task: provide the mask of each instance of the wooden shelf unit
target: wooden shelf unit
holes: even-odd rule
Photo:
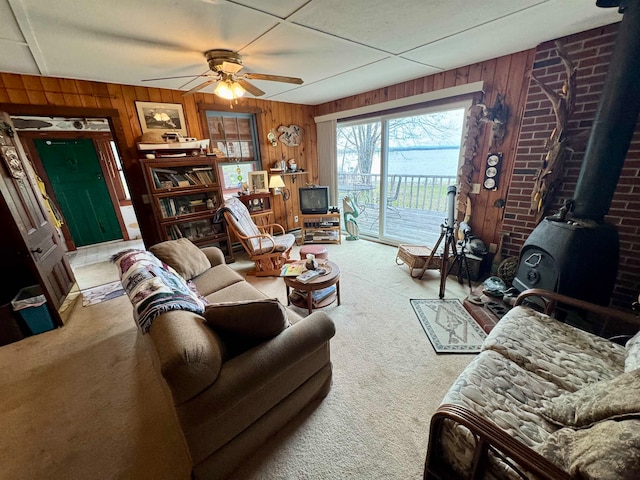
[[[147,188],[159,236],[163,240],[172,240],[185,237],[200,246],[218,246],[224,252],[227,262],[233,262],[233,251],[228,231],[224,221],[216,221],[216,211],[224,203],[216,169],[213,159],[203,156],[155,159],[141,159]]]
[[[238,197],[247,208],[256,225],[261,226],[273,223],[272,193],[268,192],[261,192],[245,195],[239,195]]]
[[[303,244],[312,243],[332,243],[341,244],[341,224],[340,213],[328,213],[324,214],[316,214],[308,215],[300,214],[301,232],[301,240]]]

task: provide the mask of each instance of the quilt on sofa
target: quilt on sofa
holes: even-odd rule
[[[171,267],[160,260],[150,252],[142,250],[126,250],[113,255],[112,260],[118,268],[121,282],[134,308],[135,319],[143,334],[147,333],[151,326],[153,319],[164,312],[174,310],[184,310],[200,314],[204,314],[205,300],[201,298],[192,286]]]

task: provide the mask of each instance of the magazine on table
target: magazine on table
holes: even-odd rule
[[[303,261],[295,262],[285,264],[282,268],[280,276],[291,276],[296,277],[303,273],[306,269],[304,260]]]

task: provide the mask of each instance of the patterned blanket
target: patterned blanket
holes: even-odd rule
[[[164,312],[172,310],[186,310],[200,314],[204,314],[205,301],[195,290],[193,284],[189,285],[174,269],[160,260],[151,253],[144,250],[125,250],[114,255],[111,260],[118,267],[121,283],[130,300],[134,307],[134,316],[143,334],[147,333],[155,317]]]

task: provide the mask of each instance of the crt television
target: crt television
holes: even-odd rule
[[[300,209],[301,213],[306,215],[311,214],[327,214],[329,209],[329,186],[310,186],[308,187],[299,187],[299,195]]]

